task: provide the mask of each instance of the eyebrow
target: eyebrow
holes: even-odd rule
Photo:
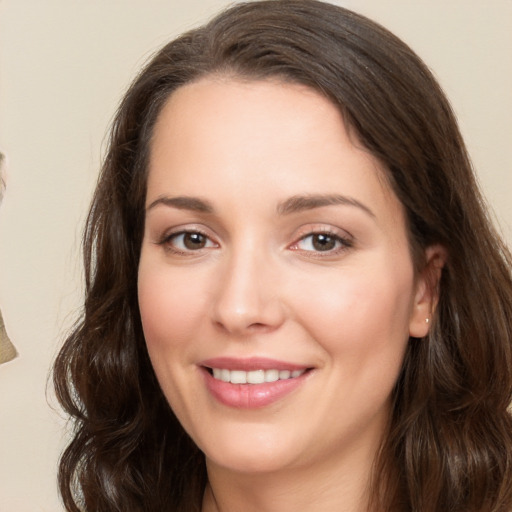
[[[170,197],[164,196],[158,198],[154,201],[146,208],[146,212],[161,204],[166,206],[204,213],[213,213],[214,209],[210,202],[200,198],[185,196]]]
[[[315,195],[299,195],[293,196],[278,204],[277,209],[278,215],[286,215],[323,207],[337,205],[357,207],[373,218],[375,218],[375,215],[370,208],[354,198],[336,194],[317,194]],[[185,196],[176,196],[174,197],[162,196],[153,201],[145,210],[148,211],[159,205],[209,214],[214,213],[214,209],[212,205],[209,201],[197,197]]]
[[[336,194],[322,194],[320,195],[301,195],[293,196],[278,205],[277,210],[280,215],[286,215],[326,206],[339,205],[357,207],[373,218],[375,218],[375,215],[371,209],[359,201],[353,198]]]

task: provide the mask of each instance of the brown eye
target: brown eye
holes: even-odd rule
[[[191,250],[195,250],[203,248],[206,246],[207,238],[200,233],[184,233],[183,236],[183,244],[187,249]]]
[[[177,233],[168,238],[165,243],[178,251],[184,252],[200,250],[206,248],[211,248],[217,245],[205,235],[199,232],[192,231],[183,232]]]
[[[336,253],[341,250],[346,249],[352,246],[352,242],[335,234],[318,232],[316,233],[312,233],[302,238],[295,244],[294,248],[302,251],[316,253]]]
[[[333,249],[336,247],[337,239],[331,235],[323,234],[319,233],[319,234],[312,235],[312,241],[311,241],[313,248],[317,251],[328,251]]]

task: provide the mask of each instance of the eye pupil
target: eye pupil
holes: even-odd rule
[[[192,250],[196,250],[205,247],[206,243],[206,237],[199,233],[186,233],[183,238],[183,243],[186,248]]]
[[[313,236],[312,244],[315,250],[322,251],[326,251],[331,250],[335,248],[336,242],[335,238],[329,235],[323,234],[317,234]]]

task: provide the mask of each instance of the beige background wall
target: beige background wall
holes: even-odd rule
[[[78,252],[81,227],[97,171],[104,135],[120,95],[148,55],[170,37],[202,21],[228,2],[217,0],[0,0],[0,146],[9,156],[7,193],[0,214],[0,303],[9,334],[20,352],[20,358],[0,368],[0,511],[6,512],[61,511],[55,488],[56,459],[63,443],[65,421],[46,403],[45,388],[50,363],[79,306],[81,290],[81,269]],[[512,242],[512,156],[512,0],[431,0],[427,1],[385,0],[348,0],[340,3],[378,20],[406,40],[433,69],[452,100],[485,191],[508,240]]]

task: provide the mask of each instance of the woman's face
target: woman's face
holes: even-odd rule
[[[204,453],[210,465],[243,472],[262,472],[346,460],[369,459],[378,445],[388,417],[391,392],[399,373],[409,336],[426,335],[428,310],[424,279],[414,275],[402,206],[386,182],[383,168],[347,132],[338,110],[326,98],[303,86],[266,81],[252,82],[209,78],[182,87],[171,96],[157,122],[152,142],[147,194],[145,229],[138,278],[140,311],[149,354],[163,392],[180,422]]]

